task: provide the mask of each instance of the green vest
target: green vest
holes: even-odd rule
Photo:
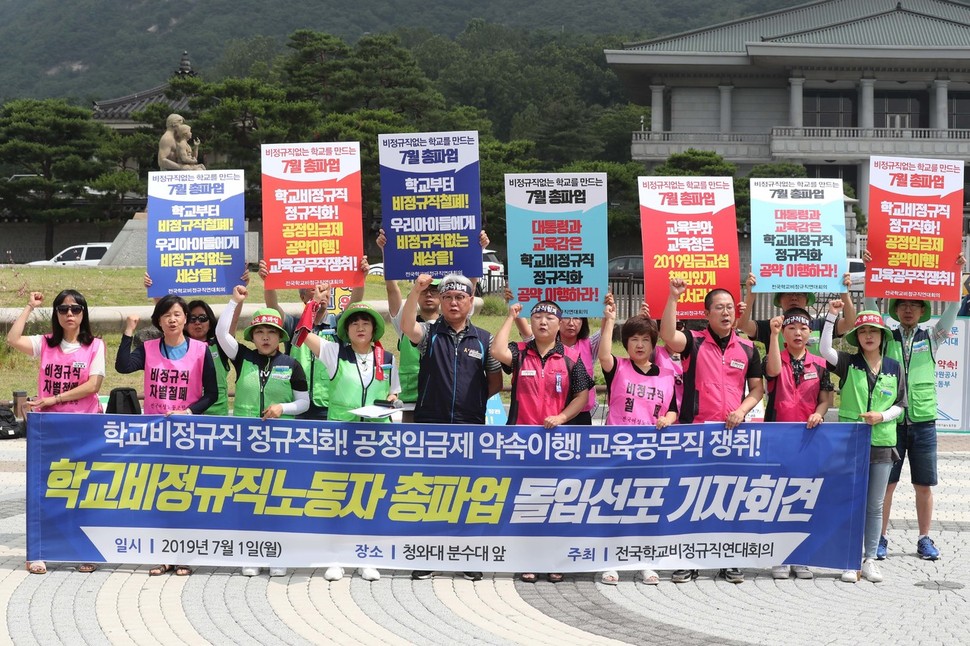
[[[250,361],[244,360],[236,382],[236,392],[233,410],[233,415],[243,417],[261,417],[263,411],[271,405],[279,403],[288,403],[294,401],[294,397],[290,380],[292,376],[293,368],[284,362],[278,365],[273,365],[269,376],[264,387],[260,388],[260,375],[259,367]],[[292,419],[292,416],[282,415],[282,419]]]
[[[379,399],[388,399],[392,366],[388,363],[383,366],[383,381],[376,380],[376,371],[372,372],[372,381],[366,385],[362,384],[356,361],[356,357],[352,347],[346,344],[339,351],[337,365],[337,369],[332,380],[331,396],[328,419],[342,421],[362,421],[360,417],[353,415],[348,411],[370,404]],[[390,362],[391,356],[385,353],[384,360]],[[366,420],[390,422],[390,417],[379,420]],[[373,350],[370,356],[374,356]]]
[[[882,373],[878,375],[870,400],[869,386],[866,371],[850,364],[841,391],[839,414],[839,422],[861,423],[860,415],[864,412],[871,411],[879,412],[888,410],[895,402],[897,398],[898,381],[895,376]],[[871,446],[896,446],[896,419],[872,426]]]
[[[911,340],[911,349],[908,362],[904,360],[902,335],[901,330],[895,330],[889,340],[885,355],[897,360],[903,368],[906,379],[908,404],[906,415],[909,421],[914,422],[935,421],[937,416],[937,403],[935,361],[933,356],[931,340],[927,331],[922,329],[916,329]]]
[[[312,353],[305,344],[300,346],[290,346],[289,355],[295,359],[303,368],[309,384],[311,403],[319,408],[327,408],[329,404],[329,381],[325,367]],[[337,341],[336,336],[320,334],[321,338],[330,341]]]
[[[227,387],[228,371],[219,353],[217,344],[213,343],[208,345],[208,349],[215,365],[218,389],[218,399],[203,413],[209,415],[217,415],[224,416],[228,415],[228,391]]]
[[[418,375],[421,356],[418,347],[411,342],[406,336],[402,336],[398,341],[399,359],[399,377],[401,388],[400,398],[402,402],[416,402],[418,397]]]

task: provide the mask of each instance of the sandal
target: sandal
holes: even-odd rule
[[[537,580],[537,575],[534,573],[522,573],[519,577],[522,582],[531,583],[535,583]]]
[[[77,566],[77,571],[83,573],[91,573],[97,570],[97,565],[90,563],[85,563]]]
[[[563,573],[548,573],[546,576],[547,581],[551,583],[558,583],[563,581],[564,577]]]
[[[601,583],[609,585],[617,585],[619,578],[617,571],[613,570],[610,570],[602,572],[601,577]]]
[[[641,570],[641,575],[643,583],[647,585],[658,585],[660,581],[659,576],[655,571],[649,569]]]
[[[148,571],[150,576],[159,576],[168,572],[174,569],[172,565],[163,564],[152,568]]]
[[[192,575],[193,571],[190,567],[182,565],[176,565],[175,568],[175,576],[187,576]]]
[[[32,574],[46,574],[47,570],[46,565],[44,561],[34,561],[26,563],[26,570]]]

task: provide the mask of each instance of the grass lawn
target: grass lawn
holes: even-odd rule
[[[47,304],[63,289],[72,287],[84,295],[90,307],[151,305],[143,287],[143,269],[85,267],[77,268],[55,267],[27,267],[20,264],[0,267],[0,307],[22,309],[31,291],[42,291]],[[37,360],[10,349],[5,343],[0,343],[0,401],[9,399],[15,390],[25,390],[31,395],[36,394]],[[118,331],[98,330],[107,347],[107,374],[100,394],[106,394],[114,387],[130,386],[142,391],[143,377],[141,372],[130,375],[120,375],[114,371],[114,362],[121,335]],[[495,334],[505,319],[506,306],[499,296],[487,296],[485,305],[473,319],[476,325]],[[368,277],[364,300],[386,300],[384,281],[378,277]],[[262,282],[254,275],[250,282],[248,302],[256,303],[264,300]],[[49,332],[49,321],[36,313],[27,331],[32,334]],[[392,326],[388,325],[382,342],[386,349],[396,352],[398,337]],[[228,296],[206,298],[218,316],[227,300]],[[284,302],[298,302],[296,291],[283,291],[280,298]],[[5,338],[11,320],[0,321],[0,330]],[[601,371],[597,362],[594,376],[598,384],[604,383]],[[623,354],[622,345],[615,343],[614,354]],[[590,321],[594,330],[599,328],[599,319]],[[239,339],[245,323],[241,321]],[[517,340],[517,333],[513,331],[513,339]]]

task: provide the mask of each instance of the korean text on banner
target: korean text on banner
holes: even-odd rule
[[[150,172],[148,181],[147,270],[152,279],[152,285],[148,290],[149,297],[161,297],[171,293],[189,296],[227,294],[238,284],[245,270],[244,176],[243,170],[220,170],[216,171],[186,171]]]
[[[740,295],[740,277],[736,220],[732,177],[638,177],[646,300],[652,312],[663,312],[669,290],[665,287],[674,277],[686,281],[687,289],[679,301],[678,318],[704,318],[704,296],[715,288],[727,289],[738,302]]]
[[[358,142],[336,143],[264,144],[261,148],[264,258],[270,267],[265,286],[272,289],[311,287],[325,281],[351,287],[362,285],[364,278],[359,268],[363,252],[360,146]]]
[[[748,424],[729,430],[718,424],[682,425],[663,429],[622,427],[514,427],[353,423],[227,418],[38,414],[29,417],[27,555],[30,560],[141,563],[175,562],[189,565],[311,567],[333,564],[422,570],[578,572],[607,569],[734,567],[766,567],[787,562],[853,570],[860,565],[870,438],[867,425],[826,424],[823,433],[800,424]]]
[[[382,224],[387,240],[384,250],[384,274],[387,279],[413,279],[424,272],[438,278],[450,273],[459,273],[471,278],[482,276],[482,257],[479,236],[482,226],[479,159],[479,137],[476,131],[388,134],[378,136],[382,208]]]
[[[605,173],[562,173],[558,174],[505,174],[506,219],[509,265],[509,279],[514,301],[522,303],[525,316],[539,300],[550,300],[559,304],[565,317],[598,317],[602,314],[608,279],[607,200],[607,177]]]
[[[752,291],[765,293],[792,292],[838,293],[846,291],[841,278],[848,270],[845,240],[845,224],[842,181],[837,179],[796,178],[754,179],[750,179],[751,270],[757,281]]]
[[[867,296],[925,300],[957,301],[960,297],[962,268],[955,263],[962,249],[964,165],[963,161],[890,157],[870,157],[869,229],[868,246],[872,259],[866,268],[865,291]]]

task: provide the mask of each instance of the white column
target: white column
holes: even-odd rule
[[[799,128],[803,126],[803,89],[805,78],[793,77],[789,79],[790,87],[789,126]]]
[[[869,195],[870,173],[869,160],[865,160],[859,163],[858,170],[858,184],[857,197],[860,209],[865,216],[867,225],[866,227],[868,235],[869,210]],[[859,249],[860,257],[863,250]]]
[[[720,133],[730,133],[732,125],[732,97],[733,85],[719,85],[720,97]]]
[[[875,79],[864,78],[860,80],[860,101],[858,119],[858,124],[860,128],[871,129],[874,127],[874,87]],[[881,123],[879,127],[884,127]]]
[[[948,129],[948,80],[934,80],[934,86],[935,94],[934,117],[931,124],[931,128],[944,129]]]
[[[665,85],[649,85],[652,92],[651,107],[651,132],[659,133],[664,131],[664,97]]]

